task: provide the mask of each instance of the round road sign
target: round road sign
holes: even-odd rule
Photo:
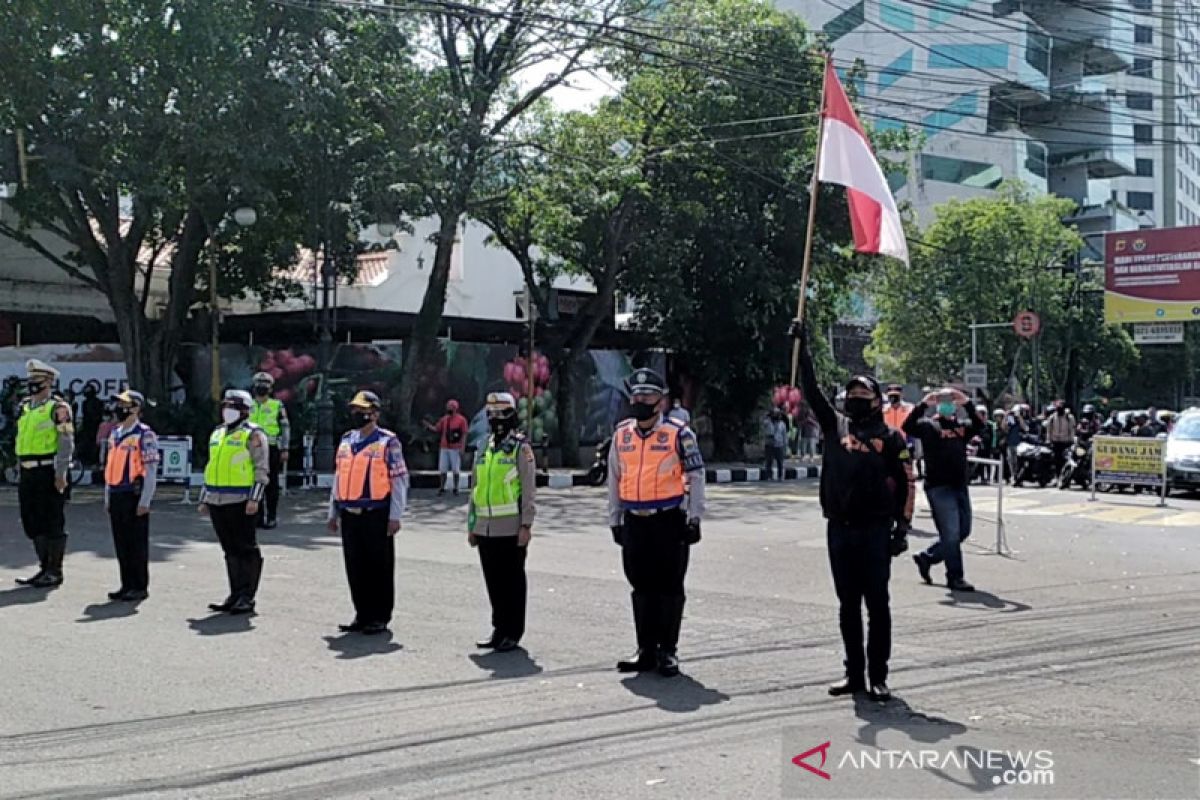
[[[1013,328],[1016,334],[1021,338],[1030,339],[1034,337],[1039,333],[1041,325],[1040,318],[1037,314],[1031,311],[1022,311],[1016,315],[1013,321]]]

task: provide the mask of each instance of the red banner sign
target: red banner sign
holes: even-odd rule
[[[1107,233],[1106,244],[1105,318],[1110,323],[1157,322],[1164,321],[1200,321],[1200,226]]]

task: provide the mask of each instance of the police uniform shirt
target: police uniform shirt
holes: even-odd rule
[[[475,519],[475,524],[471,532],[478,536],[493,537],[516,536],[521,527],[529,527],[533,525],[536,513],[536,465],[534,452],[527,438],[522,435],[510,434],[499,444],[498,450],[510,445],[520,450],[517,460],[517,469],[521,489],[518,515],[505,517],[479,517],[473,513],[475,506],[474,491],[471,492],[468,507],[468,520]],[[483,453],[479,453],[476,464],[482,461]]]
[[[685,512],[689,521],[701,521],[705,511],[705,468],[697,438],[692,430],[674,420],[660,416],[655,425],[647,430],[635,424],[618,429],[609,450],[608,499],[610,527],[623,524],[623,508],[619,493],[622,471],[619,450],[621,441],[626,435],[637,436],[646,439],[656,434],[666,426],[670,425],[679,429],[676,439],[677,452],[684,472],[685,493],[681,507]]]
[[[247,501],[260,502],[270,478],[269,459],[269,447],[266,435],[262,430],[245,420],[231,427],[226,425],[218,426],[217,430],[224,429],[230,433],[245,427],[252,429],[247,442],[254,469],[254,484],[249,495],[244,492],[232,492],[210,491],[206,487],[201,490],[199,501],[200,505],[231,505]]]
[[[115,427],[109,437],[108,457],[112,459],[113,453],[119,442],[129,435],[140,434],[140,447],[142,461],[145,467],[145,474],[138,504],[140,508],[149,508],[156,490],[157,476],[157,467],[159,459],[156,433],[149,427],[138,420],[132,427],[119,426]],[[107,507],[112,490],[105,480],[105,502]]]
[[[280,432],[273,446],[282,451],[286,451],[290,449],[290,421],[287,412],[286,405],[280,401],[278,420]],[[252,407],[252,414],[266,408],[268,403],[276,398],[269,398],[262,402],[255,400]]]
[[[409,476],[399,439],[392,433],[377,428],[367,436],[373,436],[381,432],[390,437],[386,443],[385,454],[390,482],[390,498],[389,521],[401,521],[407,506],[407,496],[409,485]],[[332,521],[338,515],[337,480],[336,474],[331,488],[327,519]],[[365,438],[359,429],[354,429],[343,435],[341,442],[349,445],[354,450]]]
[[[39,408],[47,403],[52,403],[56,406],[52,412],[53,420],[58,433],[57,442],[57,448],[53,456],[55,476],[66,479],[74,453],[74,429],[70,405],[57,396],[52,395],[41,401],[35,402],[31,400],[24,401],[21,406],[21,415]]]

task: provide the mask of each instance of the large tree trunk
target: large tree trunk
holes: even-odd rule
[[[718,462],[725,461],[741,462],[745,460],[744,407],[728,406],[722,402],[713,403],[711,397],[708,406],[711,420],[714,446],[714,460]]]
[[[440,218],[434,261],[424,298],[411,334],[404,345],[401,384],[399,394],[399,407],[394,410],[399,427],[410,428],[414,410],[413,405],[425,367],[430,363],[436,351],[437,341],[446,300],[446,294],[457,227],[464,213],[460,208],[444,213]]]
[[[555,364],[555,372],[558,378],[558,387],[556,397],[556,407],[559,430],[559,442],[562,454],[562,466],[567,467],[580,467],[579,446],[579,423],[576,398],[579,383],[578,378],[579,357],[574,349],[565,349]]]

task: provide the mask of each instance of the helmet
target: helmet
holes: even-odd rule
[[[901,394],[903,391],[903,387],[898,383],[889,383],[886,388],[886,392],[889,394]]]
[[[1087,415],[1091,415],[1096,413],[1095,405],[1089,404],[1085,404],[1082,409],[1082,414]]]
[[[993,410],[992,415],[994,417],[1003,418],[1007,413],[1001,408],[997,408]]]
[[[514,396],[508,392],[495,392],[487,394],[485,409],[488,419],[512,419],[516,417],[517,411],[517,406]]]
[[[237,408],[245,411],[249,411],[253,405],[253,401],[249,393],[243,390],[229,389],[224,394],[222,404],[223,407]]]
[[[358,392],[349,403],[349,407],[370,410],[379,410],[382,404],[378,395],[370,391],[363,390]]]
[[[270,373],[263,371],[259,371],[253,377],[253,383],[258,384],[274,385],[275,381],[274,377]]]
[[[145,406],[146,402],[145,398],[143,394],[134,390],[127,389],[116,395],[114,399],[118,402],[139,407],[140,408]]]
[[[847,391],[855,386],[861,386],[868,389],[877,397],[882,398],[883,394],[879,383],[875,378],[865,375],[855,375],[846,383],[845,388]]]
[[[636,370],[625,379],[625,388],[630,397],[641,395],[655,394],[664,395],[668,394],[665,380],[652,369],[642,368]]]

